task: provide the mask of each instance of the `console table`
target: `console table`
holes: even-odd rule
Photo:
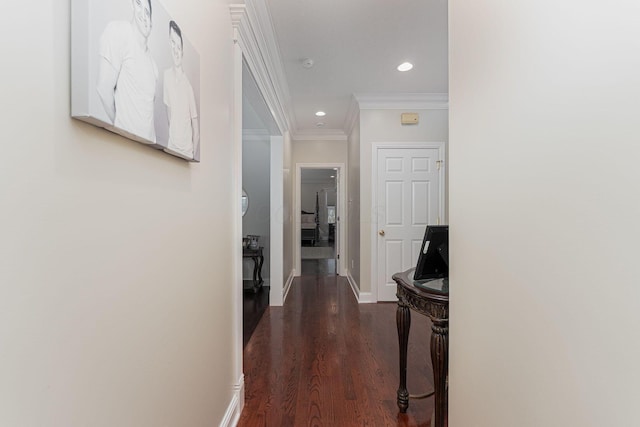
[[[262,268],[264,260],[263,251],[263,247],[258,247],[257,249],[253,249],[246,247],[248,248],[243,248],[243,258],[251,258],[254,263],[253,276],[253,280],[243,280],[243,289],[248,290],[253,290],[254,293],[257,293],[262,286],[263,280],[261,273]]]
[[[447,392],[448,358],[448,320],[449,302],[448,279],[419,280],[413,280],[414,268],[404,272],[394,274],[392,278],[397,284],[397,290],[398,304],[396,318],[399,342],[400,366],[400,384],[397,393],[397,402],[400,412],[406,412],[409,402],[409,398],[423,398],[435,393],[435,416],[431,426],[438,427],[444,427],[448,407]],[[408,338],[411,321],[410,308],[429,317],[432,322],[432,331],[430,345],[434,379],[434,393],[418,396],[409,395],[406,387]]]

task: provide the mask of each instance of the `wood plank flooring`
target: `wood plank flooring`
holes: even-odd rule
[[[255,293],[250,290],[245,290],[243,293],[243,348],[247,344],[251,336],[258,324],[261,318],[269,304],[269,296],[270,288],[263,286]]]
[[[302,259],[301,264],[302,276],[324,276],[335,275],[336,266],[335,259]]]
[[[295,279],[284,307],[268,307],[245,348],[244,359],[245,385],[245,406],[238,425],[251,427],[268,426],[284,427],[289,426],[429,426],[433,410],[433,397],[421,400],[411,400],[406,414],[399,414],[396,402],[396,392],[398,385],[398,345],[395,319],[396,303],[358,304],[346,280],[338,276],[308,276]],[[434,390],[429,351],[430,324],[428,318],[412,312],[412,323],[409,341],[408,386],[410,393],[418,394]]]

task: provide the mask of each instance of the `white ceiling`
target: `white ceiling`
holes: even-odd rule
[[[354,94],[371,95],[400,95],[420,93],[448,93],[447,42],[447,0],[266,0],[278,47],[290,98],[289,115],[292,134],[317,132],[345,134],[350,104]],[[414,69],[404,73],[398,72],[395,67],[405,61],[413,62]],[[311,69],[304,68],[301,61],[310,57],[315,63]],[[319,109],[328,113],[323,119],[314,115]],[[320,121],[326,123],[321,129],[315,125]]]

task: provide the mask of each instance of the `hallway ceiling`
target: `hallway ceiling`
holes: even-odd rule
[[[292,133],[345,135],[350,105],[354,94],[395,96],[400,99],[408,94],[423,93],[448,93],[447,44],[447,0],[266,0],[279,49],[290,98]],[[403,73],[396,70],[397,65],[406,61],[414,63],[413,70]],[[310,57],[314,62],[313,68],[305,68],[302,61]],[[318,110],[327,112],[325,117],[315,117]],[[325,123],[321,128],[316,125],[320,122]]]

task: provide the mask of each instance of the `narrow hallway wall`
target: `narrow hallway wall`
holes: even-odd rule
[[[217,0],[161,0],[201,56],[201,164],[191,164],[70,117],[70,0],[43,0],[35,3],[17,2],[11,6],[10,17],[0,28],[11,66],[3,67],[0,89],[3,94],[3,153],[0,157],[0,199],[3,205],[0,235],[0,425],[73,427],[94,426],[218,426],[232,397],[233,368],[231,255],[231,206],[239,197],[231,192],[232,164],[230,110],[232,101],[233,41],[227,1]]]

